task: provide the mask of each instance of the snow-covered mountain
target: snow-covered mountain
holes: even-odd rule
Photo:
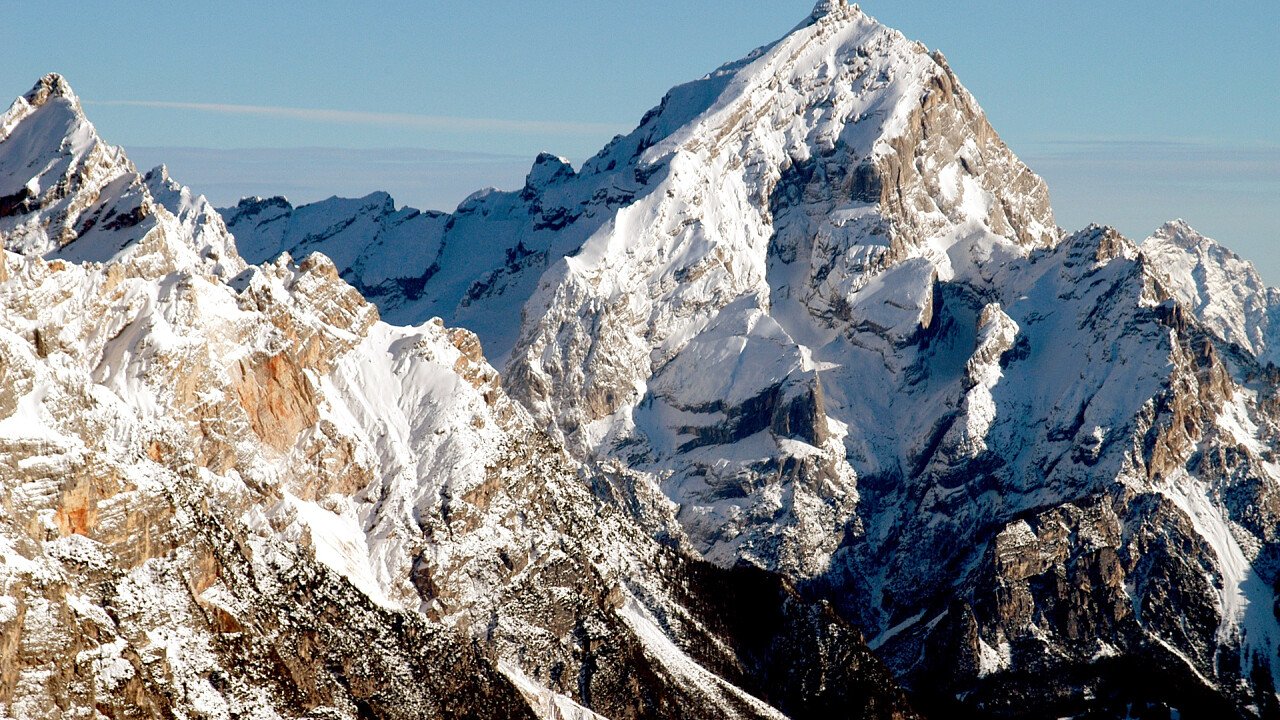
[[[161,167],[143,178],[120,148],[105,144],[85,117],[77,97],[62,77],[52,74],[42,78],[32,90],[16,100],[0,118],[0,230],[6,250],[74,261],[102,262],[113,258],[149,254],[198,266],[226,277],[245,267],[232,246],[220,215],[201,197],[169,196],[178,191]],[[183,241],[182,233],[194,236],[195,243]],[[157,201],[162,195],[169,208]]]
[[[522,191],[478,193],[407,243],[343,239],[341,252],[360,255],[344,272],[392,265],[386,258],[431,257],[363,285],[370,297],[406,323],[437,315],[472,329],[504,368],[504,385],[556,439],[591,467],[627,469],[675,504],[681,529],[700,553],[722,567],[743,563],[778,571],[861,627],[879,653],[931,708],[1006,715],[1108,709],[1152,705],[1235,713],[1269,712],[1280,631],[1275,618],[1277,373],[1272,363],[1280,298],[1245,261],[1176,221],[1139,246],[1102,226],[1068,234],[1056,229],[1045,185],[1008,150],[941,57],[839,1],[824,3],[782,40],[669,93],[631,135],[617,138],[578,170],[550,155],[539,156]],[[246,201],[229,214],[233,232],[255,244],[271,226],[250,220],[275,201]],[[329,228],[347,227],[352,215],[333,200],[299,209]],[[273,251],[338,236],[316,224],[281,236]],[[364,203],[386,228],[398,212],[381,198]]]
[[[5,249],[0,267],[0,508],[0,713],[7,717],[202,717],[321,718],[528,717],[561,718],[820,716],[834,706],[867,717],[912,717],[901,693],[849,623],[774,575],[705,564],[674,534],[658,543],[655,526],[678,530],[666,499],[636,487],[628,473],[599,474],[565,454],[502,389],[474,334],[431,321],[408,327],[387,325],[323,254],[251,266],[242,260],[218,212],[159,168],[140,176],[120,151],[101,142],[63,79],[50,75],[13,105],[0,140],[0,171],[29,193],[0,213]],[[104,234],[76,208],[121,208],[132,202],[137,220]],[[616,497],[646,509],[644,526]],[[92,158],[112,158],[106,171]]]
[[[999,717],[1275,716],[1280,647],[1275,588],[1280,580],[1280,369],[1280,298],[1245,261],[1178,221],[1139,245],[1100,225],[1069,234],[1055,225],[1045,184],[1010,152],[943,59],[840,0],[825,0],[787,36],[670,93],[638,125],[577,169],[553,155],[539,155],[519,192],[479,191],[448,215],[398,208],[386,194],[294,207],[282,198],[250,198],[218,215],[159,169],[143,177],[96,137],[60,78],[45,78],[0,126],[0,237],[5,238],[10,366],[27,368],[0,440],[28,425],[62,438],[13,450],[6,506],[24,508],[3,531],[28,564],[10,574],[5,595],[63,619],[84,605],[121,618],[120,578],[159,577],[189,593],[158,593],[175,608],[93,632],[94,647],[116,642],[120,683],[92,679],[71,693],[58,658],[39,651],[87,633],[65,620],[4,626],[32,658],[10,698],[146,697],[191,708],[268,700],[281,716],[327,703],[335,713],[445,714],[451,697],[486,697],[478,715],[535,711],[545,717],[901,716],[910,713],[858,634],[930,714]],[[179,538],[137,558],[87,520],[140,503],[139,491],[176,514],[149,535]],[[39,468],[87,453],[128,481],[77,506]],[[103,583],[60,550],[75,543],[103,552],[115,582]],[[355,627],[385,634],[347,667],[303,661],[346,653]],[[195,665],[151,673],[161,636],[175,655],[210,646]],[[429,635],[454,665],[400,656]],[[246,675],[243,659],[266,655],[288,672]],[[89,217],[142,217],[101,237]],[[50,594],[40,576],[93,594]],[[356,624],[333,619],[349,603],[362,608]],[[455,683],[454,667],[471,668],[477,686]],[[311,600],[297,616],[287,609],[300,592]],[[254,620],[267,607],[283,625]]]

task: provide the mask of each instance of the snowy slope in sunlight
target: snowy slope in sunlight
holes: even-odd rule
[[[681,531],[703,556],[725,567],[741,563],[773,569],[830,603],[877,642],[882,658],[946,712],[960,695],[968,707],[1005,707],[1013,696],[1071,698],[1063,711],[1177,704],[1186,712],[1269,706],[1264,658],[1273,657],[1274,618],[1260,611],[1273,600],[1280,510],[1275,453],[1280,434],[1275,358],[1280,299],[1243,260],[1179,222],[1169,224],[1140,246],[1103,226],[1068,234],[1056,228],[1045,185],[1006,147],[942,58],[839,0],[825,0],[785,38],[668,93],[631,134],[617,138],[577,170],[552,155],[539,156],[520,192],[481,191],[416,236],[392,239],[386,224],[399,213],[386,199],[332,200],[292,211],[351,231],[273,234],[280,202],[247,201],[234,211],[264,222],[233,222],[234,232],[269,254],[331,236],[340,269],[398,323],[438,316],[474,331],[503,372],[503,386],[578,459],[595,469],[628,468],[646,491],[672,501]],[[1121,683],[1127,662],[1154,671],[1144,686]],[[1196,699],[1170,697],[1170,687],[1198,687]]]
[[[119,147],[106,145],[85,117],[76,95],[61,76],[52,74],[42,78],[31,91],[16,100],[0,119],[0,230],[7,250],[77,261],[104,262],[138,252],[185,256],[183,262],[198,262],[228,278],[244,268],[220,217],[207,202],[173,183],[160,167],[144,179]],[[178,236],[184,232],[197,235],[197,244],[188,243]],[[163,193],[169,207],[158,201],[151,191]],[[153,248],[138,250],[149,241]]]
[[[100,716],[231,717],[646,717],[771,718],[840,705],[885,718],[914,718],[900,690],[849,625],[774,577],[766,595],[726,623],[717,592],[737,576],[702,563],[683,540],[668,500],[621,468],[599,473],[566,454],[505,391],[474,334],[433,320],[409,326],[389,326],[322,253],[250,266],[241,258],[220,214],[160,167],[141,177],[124,155],[100,142],[63,79],[49,75],[5,115],[0,172],[22,190],[0,213],[0,508],[0,665],[0,715],[62,718],[64,709],[96,709]],[[391,200],[380,197],[360,232],[381,226],[395,242],[422,216],[388,210],[405,223],[380,224]],[[107,236],[80,209],[134,207],[137,222],[114,224]],[[315,237],[316,245],[349,262],[339,232]],[[323,226],[324,218],[301,210],[297,227]],[[62,178],[52,194],[39,190],[50,171]],[[635,606],[653,620],[639,628],[630,623]],[[812,677],[837,678],[819,687],[800,681]]]
[[[385,192],[294,207],[285,198],[251,198],[220,212],[158,168],[144,175],[97,135],[65,81],[50,74],[0,117],[0,455],[0,653],[16,675],[0,677],[0,700],[14,716],[69,703],[141,703],[177,714],[354,716],[370,703],[388,717],[465,716],[477,696],[485,715],[593,718],[826,716],[835,707],[879,717],[911,717],[901,694],[860,637],[934,715],[1263,716],[1278,707],[1280,546],[1280,298],[1243,259],[1176,220],[1139,245],[1102,225],[1069,233],[1056,228],[1046,186],[1003,142],[943,58],[840,0],[824,0],[782,39],[669,92],[638,124],[576,169],[556,155],[539,155],[518,192],[478,191],[448,215],[398,207]]]

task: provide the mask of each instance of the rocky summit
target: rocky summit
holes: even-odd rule
[[[50,74],[0,117],[0,550],[0,715],[18,718],[551,718],[1280,717],[1280,459],[1280,298],[1243,259],[1177,220],[1139,244],[1104,226],[1060,230],[1044,182],[1006,146],[942,57],[842,1],[824,0],[784,38],[671,91],[638,124],[577,168],[556,155],[539,155],[519,191],[478,191],[449,214],[399,207],[386,193],[296,206],[283,197],[251,198],[219,211],[160,167],[144,174],[98,136],[67,82]]]

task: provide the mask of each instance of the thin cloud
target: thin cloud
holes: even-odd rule
[[[429,115],[254,105],[136,100],[105,100],[101,101],[84,101],[89,105],[190,111],[220,114],[275,118],[336,124],[393,126],[440,131],[488,131],[519,134],[542,135],[573,135],[615,133],[620,128],[614,124],[484,118],[467,118]]]

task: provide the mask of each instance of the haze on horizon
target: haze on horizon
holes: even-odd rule
[[[481,186],[518,187],[536,152],[547,150],[581,163],[615,134],[628,132],[664,92],[785,33],[809,12],[809,0],[752,6],[660,0],[642,5],[612,5],[573,0],[550,6],[502,0],[477,5],[388,3],[376,10],[330,1],[313,3],[307,13],[237,0],[211,8],[188,3],[87,4],[58,0],[38,4],[0,0],[7,21],[0,30],[0,57],[8,71],[0,95],[17,96],[47,71],[62,72],[73,85],[105,139],[125,147],[142,167],[165,162],[176,177],[223,206],[244,195],[284,194],[297,203],[387,189],[400,203],[446,211]],[[942,7],[920,0],[863,2],[865,11],[942,53],[1012,148],[1049,183],[1059,223],[1069,230],[1094,222],[1110,224],[1139,241],[1166,220],[1179,216],[1253,261],[1271,284],[1280,284],[1280,95],[1280,53],[1271,36],[1280,23],[1280,5],[1233,0],[1219,4],[1138,2],[1010,5],[992,0]],[[29,28],[59,26],[58,42]]]

